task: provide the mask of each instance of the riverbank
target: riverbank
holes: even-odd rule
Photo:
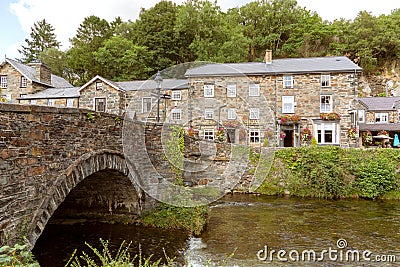
[[[327,199],[344,198],[389,199],[400,199],[400,181],[399,168],[400,150],[396,149],[352,149],[329,146],[313,146],[307,147],[281,149],[276,151],[274,160],[269,173],[257,192],[266,195],[288,195],[304,197],[329,198]]]

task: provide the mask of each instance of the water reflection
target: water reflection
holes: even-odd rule
[[[75,248],[82,249],[84,239],[94,245],[100,237],[110,240],[118,246],[122,240],[134,240],[134,247],[140,243],[146,255],[155,254],[155,258],[163,257],[162,247],[166,248],[168,255],[179,257],[184,250],[187,262],[193,266],[207,266],[211,262],[224,264],[223,260],[227,258],[228,266],[387,266],[396,266],[395,263],[381,264],[375,263],[333,262],[328,260],[324,262],[290,262],[282,263],[276,260],[272,262],[264,262],[257,259],[257,252],[267,245],[269,249],[280,250],[314,250],[319,252],[330,247],[337,249],[336,243],[338,239],[345,238],[348,244],[347,249],[355,249],[361,251],[369,250],[375,254],[397,255],[397,265],[400,261],[400,206],[398,201],[381,201],[347,200],[334,201],[310,199],[263,197],[247,195],[228,195],[213,205],[207,228],[201,236],[189,238],[186,234],[179,231],[167,231],[156,229],[149,229],[132,226],[102,225],[55,225],[47,226],[43,235],[39,240],[34,251],[44,266],[64,266],[52,264],[67,259]],[[48,259],[52,259],[51,264],[44,263]],[[234,251],[233,257],[228,256]]]

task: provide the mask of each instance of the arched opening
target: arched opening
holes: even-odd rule
[[[109,222],[121,221],[119,222],[129,223],[133,222],[140,212],[139,197],[133,184],[126,175],[114,170],[110,170],[106,169],[95,173],[82,180],[67,196],[54,213],[49,222],[53,223],[58,220],[99,220]]]

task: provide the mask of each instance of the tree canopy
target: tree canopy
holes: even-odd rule
[[[293,57],[305,57],[345,55],[362,66],[367,74],[389,65],[398,65],[400,53],[400,10],[395,10],[389,15],[375,16],[365,11],[360,12],[354,20],[345,20],[325,21],[316,13],[299,6],[296,0],[258,0],[223,12],[214,0],[187,0],[179,6],[170,1],[162,0],[149,9],[142,9],[137,21],[123,21],[118,16],[114,21],[110,22],[95,16],[86,17],[77,30],[76,34],[71,40],[71,47],[65,52],[59,51],[59,42],[55,40],[54,29],[45,20],[35,23],[32,29],[31,38],[20,52],[23,56],[22,61],[27,62],[39,58],[53,69],[54,73],[61,75],[77,86],[83,84],[98,74],[104,77],[115,81],[141,79],[146,79],[157,71],[179,63],[198,61],[229,62],[262,61],[266,49],[272,49],[274,58]]]

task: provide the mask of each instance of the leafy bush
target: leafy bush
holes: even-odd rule
[[[283,149],[276,152],[275,161],[284,163],[280,166],[274,162],[275,169],[280,167],[280,170],[275,170],[273,176],[277,173],[281,173],[285,174],[284,181],[279,184],[289,190],[292,195],[327,198],[359,197],[375,199],[384,195],[385,193],[397,190],[399,179],[396,170],[399,164],[400,154],[400,150],[386,149],[371,150],[351,149],[343,149],[338,147],[328,146],[321,147],[315,146],[307,147]],[[268,193],[262,190],[272,187],[267,185],[262,185],[259,189],[259,193]],[[268,176],[264,183],[269,183],[275,180]],[[276,189],[276,193],[282,192],[284,189]],[[276,186],[276,178],[273,186]],[[271,190],[267,190],[269,194]]]
[[[0,266],[13,266],[18,267],[16,266],[33,267],[40,267],[39,263],[34,260],[34,256],[33,255],[29,249],[29,245],[27,244],[21,245],[17,244],[13,246],[15,247],[3,246],[0,249]]]

